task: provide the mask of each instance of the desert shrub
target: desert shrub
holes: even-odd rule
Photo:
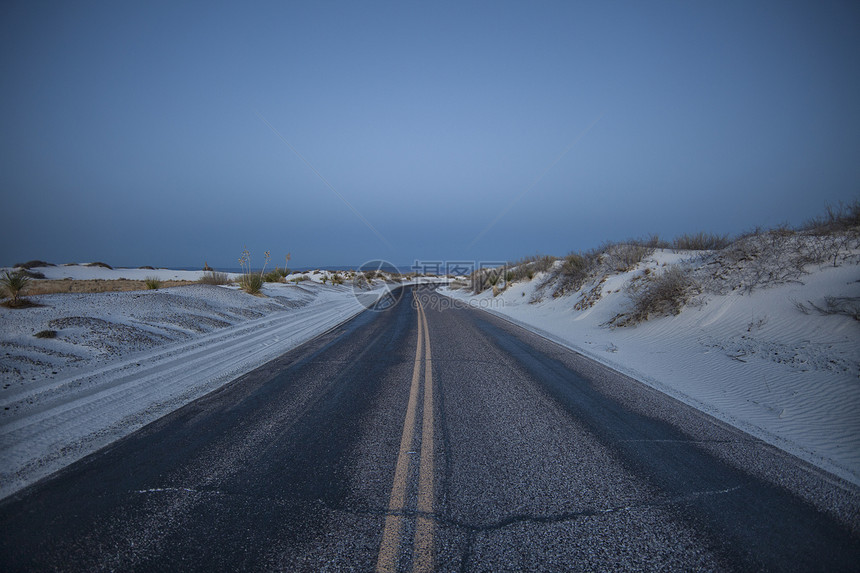
[[[588,255],[584,255],[577,253],[571,253],[564,258],[561,269],[562,273],[577,277],[587,270],[590,265],[590,258]]]
[[[585,283],[592,279],[597,279],[602,275],[627,271],[654,252],[654,248],[646,245],[642,241],[631,240],[622,244],[606,242],[601,247],[584,252],[571,253],[566,256],[556,274],[548,279],[547,284],[555,280],[556,284],[553,296],[557,297],[582,288]]]
[[[91,262],[93,263],[88,263],[84,266],[93,267],[100,267],[112,270],[114,268],[109,265],[103,262]]]
[[[238,283],[241,288],[248,293],[254,295],[260,294],[264,281],[264,277],[255,272],[253,273],[245,273],[239,278]]]
[[[531,263],[531,269],[537,272],[545,272],[550,270],[557,259],[556,257],[552,256],[545,255],[538,258]]]
[[[295,283],[297,284],[300,282],[305,281],[310,279],[305,275],[301,275],[290,280]]]
[[[663,316],[679,314],[684,305],[700,290],[690,271],[677,266],[672,266],[659,275],[651,274],[639,280],[630,283],[627,287],[627,293],[630,297],[632,304],[631,310],[617,316],[610,321],[611,326],[628,326],[647,320],[653,316]]]
[[[264,282],[281,282],[284,276],[277,269],[267,273],[263,276]]]
[[[45,339],[49,339],[56,338],[57,334],[58,334],[56,330],[44,330],[37,332],[34,336],[38,338]]]
[[[727,247],[709,256],[697,272],[699,280],[707,290],[720,294],[735,290],[750,292],[757,288],[766,288],[800,280],[808,271],[808,267],[814,265],[838,265],[848,263],[857,263],[858,257],[856,251],[860,246],[860,236],[851,230],[821,234],[811,231],[798,232],[776,229],[767,231],[758,230],[747,234]]]
[[[341,285],[345,282],[343,278],[340,274],[336,273],[331,276],[331,280],[333,284]]]
[[[264,264],[259,273],[251,271],[251,258],[250,251],[245,247],[239,261],[243,273],[238,281],[240,288],[251,294],[256,295],[260,294],[263,285],[265,281],[264,276],[266,266],[270,259],[270,251],[265,251],[264,256]]]
[[[156,290],[160,288],[162,283],[158,277],[150,276],[144,279],[145,284],[148,290]]]
[[[729,246],[731,242],[728,235],[720,235],[701,232],[694,234],[684,234],[675,238],[671,246],[677,250],[719,250]]]
[[[852,229],[856,229],[860,224],[860,200],[855,200],[848,204],[840,202],[836,207],[829,205],[827,206],[823,215],[811,219],[802,225],[801,229],[821,235]]]
[[[15,272],[5,271],[3,276],[0,280],[0,289],[10,297],[10,306],[18,306],[21,302],[21,298],[23,293],[30,281],[29,277],[20,272]]]
[[[629,271],[653,253],[657,246],[667,244],[654,235],[646,239],[630,239],[623,243],[606,242],[598,248],[583,252],[573,252],[563,258],[561,264],[554,267],[549,263],[552,270],[537,290],[541,292],[551,287],[552,297],[560,297],[572,292],[578,291],[588,284],[600,284],[611,274]],[[592,286],[587,298],[592,305],[599,297],[599,291]],[[535,300],[540,300],[542,295],[536,293]]]
[[[552,294],[555,298],[561,296],[568,292],[579,290],[588,278],[592,270],[597,266],[600,256],[599,251],[593,250],[583,253],[571,253],[565,256],[560,267],[557,272],[550,276],[545,284],[556,281],[556,287]]]
[[[631,269],[637,264],[654,252],[654,247],[648,246],[643,242],[636,240],[632,240],[628,242],[617,244],[606,244],[603,250],[603,263],[609,267],[608,270],[621,272],[625,272]]]
[[[671,244],[667,241],[660,238],[658,234],[651,234],[647,239],[639,242],[642,244],[653,249],[662,249],[671,248]]]
[[[539,273],[549,271],[556,260],[556,257],[545,255],[536,255],[531,257],[527,257],[515,262],[508,264],[509,270],[506,276],[507,282],[514,282],[524,280],[531,280]]]
[[[215,285],[225,285],[231,282],[227,273],[211,270],[205,272],[198,281],[202,284]]]

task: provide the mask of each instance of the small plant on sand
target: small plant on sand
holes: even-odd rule
[[[5,271],[4,275],[0,280],[0,288],[10,297],[9,306],[15,307],[22,305],[22,294],[31,280],[24,274],[20,272],[15,272]]]
[[[214,271],[215,270],[210,270],[205,272],[199,280],[199,282],[203,284],[214,285],[226,285],[230,283],[230,279],[227,273]]]
[[[265,274],[264,279],[265,282],[282,282],[284,275],[280,273],[280,269],[276,269]]]
[[[240,287],[248,293],[254,295],[260,294],[263,285],[265,281],[263,277],[255,273],[249,273],[241,277],[239,281]]]
[[[626,289],[632,303],[632,307],[629,311],[615,316],[607,324],[611,326],[631,326],[647,320],[652,317],[661,316],[677,315],[693,296],[701,292],[701,287],[686,269],[675,266],[671,266],[659,275],[649,274],[639,281],[633,282],[627,285]]]
[[[161,286],[161,280],[157,277],[151,276],[145,277],[145,282],[147,289],[152,290],[158,290]]]
[[[265,268],[270,259],[270,252],[266,251],[264,255],[265,259],[264,264],[259,274],[251,271],[251,263],[250,252],[245,248],[239,261],[242,271],[242,275],[239,280],[239,284],[241,288],[250,294],[255,295],[259,295],[263,285]]]

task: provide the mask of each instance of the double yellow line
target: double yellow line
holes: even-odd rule
[[[412,571],[432,571],[434,567],[434,540],[435,528],[432,514],[434,507],[434,442],[433,389],[430,342],[426,316],[421,302],[416,295],[415,299],[418,316],[418,337],[410,392],[386,519],[376,567],[377,572],[395,572],[398,568],[402,531],[405,520],[406,491],[411,465],[412,446],[416,427],[416,413],[420,390],[422,346],[423,341],[424,359],[423,410],[420,439],[421,443],[416,511],[417,515],[413,542]]]

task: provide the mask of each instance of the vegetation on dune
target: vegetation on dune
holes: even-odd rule
[[[251,271],[251,255],[247,248],[245,248],[239,261],[242,270],[242,274],[237,282],[241,288],[250,294],[261,296],[261,291],[262,287],[265,282],[286,282],[285,278],[290,272],[287,266],[291,257],[288,253],[285,258],[285,267],[281,269],[277,267],[267,273],[265,269],[270,260],[270,251],[264,252],[264,263],[262,268],[259,273]]]
[[[262,287],[264,283],[264,276],[265,268],[270,258],[270,252],[267,250],[264,254],[265,259],[263,267],[259,273],[251,272],[251,257],[250,252],[246,247],[243,251],[242,255],[239,259],[240,266],[242,270],[242,274],[238,281],[240,287],[251,295],[260,295]]]
[[[87,293],[120,292],[138,291],[148,289],[144,280],[116,279],[109,280],[101,279],[48,279],[31,282],[27,288],[27,295],[39,295],[65,293]],[[184,286],[195,284],[191,281],[169,280],[161,282],[161,288]]]
[[[727,234],[723,235],[719,235],[701,232],[693,234],[684,234],[675,238],[672,243],[673,250],[692,250],[696,251],[717,250],[725,248],[732,242]]]
[[[264,278],[260,275],[256,273],[248,273],[239,278],[239,283],[240,287],[249,294],[256,295],[261,294],[261,290],[264,283]]]
[[[692,275],[680,266],[670,266],[661,273],[645,275],[644,280],[634,280],[627,284],[625,289],[632,302],[632,307],[628,312],[622,313],[610,320],[608,324],[612,326],[628,326],[647,320],[652,316],[678,315],[684,306],[692,297],[701,292],[701,288]]]
[[[557,259],[556,257],[538,254],[531,257],[524,258],[509,265],[509,275],[506,276],[507,281],[512,283],[517,281],[526,280],[531,280],[539,273],[549,271]]]
[[[47,267],[56,266],[53,264],[45,261],[39,260],[33,260],[23,263],[17,263],[13,267],[27,270],[38,267]]]
[[[0,287],[5,294],[10,297],[10,301],[8,302],[8,306],[13,307],[17,307],[22,305],[22,298],[23,292],[27,287],[31,280],[22,272],[15,272],[5,271],[3,277],[0,277]]]
[[[284,276],[286,275],[281,274],[280,269],[270,271],[263,276],[264,282],[284,282]]]
[[[825,210],[825,214],[812,218],[802,225],[801,229],[810,232],[821,235],[854,230],[855,232],[860,225],[860,199],[849,203],[844,203],[840,202],[838,206],[828,205]]]
[[[231,282],[227,273],[209,270],[202,275],[198,282],[202,284],[213,285],[227,285]]]
[[[516,281],[533,279],[544,273],[530,302],[540,302],[547,294],[555,298],[579,293],[574,309],[581,310],[594,305],[602,296],[604,283],[609,276],[634,270],[658,249],[671,249],[677,252],[690,251],[690,258],[653,272],[651,267],[632,277],[623,289],[630,299],[630,308],[609,321],[609,326],[630,326],[653,317],[678,314],[683,308],[702,294],[726,294],[733,291],[745,293],[798,280],[809,271],[809,265],[839,265],[860,262],[860,201],[829,207],[823,215],[812,219],[797,228],[782,226],[768,230],[756,229],[736,237],[703,232],[683,234],[668,242],[654,235],[646,239],[634,239],[619,243],[608,242],[595,249],[571,253],[560,259],[549,256],[530,257],[503,267],[477,269],[470,277],[470,288],[476,295],[491,288],[496,295]],[[823,306],[802,306],[806,311],[853,316],[857,313],[855,302],[832,299]]]

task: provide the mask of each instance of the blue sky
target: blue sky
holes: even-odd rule
[[[287,2],[253,3],[11,2],[0,21],[0,113],[1,265],[37,258],[58,262],[102,260],[116,266],[235,266],[246,244],[256,264],[269,249],[275,262],[291,251],[293,266],[356,265],[375,257],[406,265],[414,260],[509,260],[540,252],[560,255],[615,240],[657,233],[668,238],[686,232],[738,233],[758,225],[797,224],[823,211],[825,205],[860,198],[860,6],[855,2]]]

